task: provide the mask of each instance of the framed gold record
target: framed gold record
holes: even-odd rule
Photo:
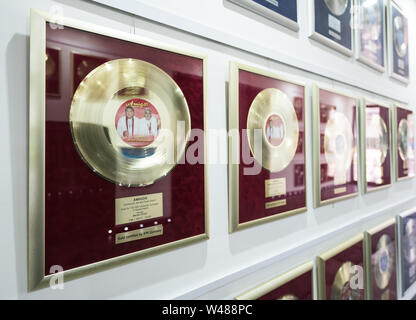
[[[29,195],[28,291],[47,287],[58,267],[66,281],[200,241],[208,239],[208,224],[207,183],[205,161],[206,154],[204,136],[196,134],[205,130],[206,76],[206,60],[204,56],[165,45],[131,34],[64,17],[57,28],[53,15],[32,9],[31,13],[30,88]],[[50,70],[45,61],[45,52],[57,42],[61,43],[60,65],[70,76],[52,80],[55,88],[60,87],[60,97],[46,95],[45,80]]]
[[[238,300],[314,300],[313,283],[313,262],[311,261],[302,264],[288,271],[241,294],[234,299]]]
[[[229,147],[229,233],[237,230],[276,219],[283,218],[306,210],[306,166],[305,141],[303,137],[306,131],[305,121],[306,117],[305,100],[305,86],[300,82],[289,79],[258,68],[236,63],[230,63],[229,102],[228,111]]]
[[[411,107],[406,107],[395,103],[393,111],[393,136],[394,158],[395,162],[394,166],[395,172],[395,177],[396,181],[412,178],[415,176],[415,149],[414,140],[415,142],[414,133],[414,112]]]
[[[316,258],[318,294],[318,300],[364,300],[366,287],[365,280],[365,276],[363,266],[363,235],[360,234],[329,250],[321,254]]]
[[[340,92],[314,85],[313,90],[312,104],[313,132],[313,165],[314,207],[318,207],[330,203],[344,199],[350,198],[358,194],[359,169],[358,163],[359,159],[358,134],[358,99]]]
[[[383,103],[364,98],[361,99],[360,114],[360,173],[361,187],[364,193],[382,189],[391,186],[392,180],[391,140],[391,108]]]

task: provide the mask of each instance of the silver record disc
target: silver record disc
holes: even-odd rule
[[[388,235],[384,234],[380,238],[378,242],[375,255],[376,259],[375,263],[373,267],[375,281],[379,289],[383,290],[388,286],[392,273],[393,268],[393,264],[394,248],[391,239]]]
[[[339,16],[343,14],[346,10],[348,6],[349,2],[349,0],[324,0],[326,5],[331,12],[332,13],[335,15]]]

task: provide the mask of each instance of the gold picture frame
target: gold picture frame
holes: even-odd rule
[[[305,206],[300,208],[262,218],[242,223],[239,222],[239,163],[234,163],[233,155],[240,155],[240,147],[233,141],[234,137],[230,135],[228,137],[228,200],[229,222],[229,233],[275,220],[301,213],[307,211],[307,169],[305,165]],[[239,80],[238,75],[240,70],[248,71],[253,73],[304,87],[304,97],[306,98],[306,84],[286,77],[281,76],[269,71],[235,62],[230,62],[229,67],[228,113],[228,132],[232,131],[239,130]],[[306,143],[304,138],[304,146],[305,164],[307,163]],[[304,109],[304,120],[309,116],[306,106]],[[307,128],[306,121],[304,121],[304,132],[307,132]]]
[[[45,81],[38,81],[45,78],[46,23],[56,23],[56,16],[31,8],[30,19],[30,93],[29,148],[29,174],[28,183],[29,187],[28,212],[28,291],[37,290],[48,286],[53,274],[45,275],[45,164]],[[204,165],[204,221],[205,229],[204,233],[198,235],[108,259],[63,271],[65,281],[76,279],[91,274],[181,247],[208,239],[209,235],[208,174],[208,166]],[[204,116],[203,125],[206,129],[207,81],[207,60],[206,56],[190,52],[138,36],[66,17],[59,17],[59,26],[77,29],[122,40],[201,59],[203,66],[203,112]],[[204,147],[205,160],[207,158],[207,147],[205,142]]]
[[[363,241],[363,234],[359,234],[333,248],[328,250],[316,257],[316,264],[317,286],[317,300],[326,300],[327,293],[326,292],[326,262],[333,257],[346,250]],[[363,247],[362,254],[364,260],[364,245]],[[364,280],[364,286],[365,284],[365,278]]]
[[[312,274],[311,284],[312,292],[312,299],[314,299],[313,270],[313,261],[309,261],[302,264],[274,278],[259,285],[252,289],[248,290],[241,294],[236,297],[235,296],[235,300],[255,300],[276,289],[304,274],[307,272],[311,272]]]
[[[397,132],[398,134],[397,115],[397,110],[398,108],[406,110],[412,112],[414,117],[414,111],[411,107],[402,105],[403,104],[394,103],[393,107],[392,120],[392,149],[394,153],[393,159],[394,164],[395,180],[396,182],[414,178],[416,176],[399,177],[398,159],[399,155],[398,142],[398,137]],[[416,171],[416,162],[415,160],[414,171]]]
[[[388,105],[381,102],[363,97],[360,101],[359,116],[359,139],[360,161],[360,186],[363,193],[367,193],[391,187],[393,180],[393,174],[392,143],[392,114],[391,109]],[[388,113],[389,137],[388,135],[389,147],[390,173],[390,183],[380,186],[369,189],[367,187],[367,167],[366,162],[367,158],[366,151],[366,108],[368,104],[375,104],[381,107],[389,110]]]
[[[319,93],[321,89],[331,93],[347,97],[356,101],[356,112],[355,119],[357,126],[357,139],[356,143],[358,160],[357,165],[358,174],[356,179],[360,180],[360,165],[359,134],[359,109],[360,104],[358,98],[334,89],[318,85],[313,83],[312,92],[312,158],[313,190],[314,190],[313,199],[314,208],[352,198],[358,196],[359,193],[360,181],[357,181],[357,192],[321,201],[321,169],[320,165],[321,163],[320,159],[321,149],[321,135],[320,131],[321,127],[320,114],[320,95]]]

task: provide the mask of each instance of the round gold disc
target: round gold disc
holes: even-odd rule
[[[269,88],[261,91],[254,99],[250,107],[247,119],[247,131],[249,146],[254,158],[266,169],[272,172],[278,172],[286,168],[292,160],[296,152],[299,136],[299,128],[298,121],[294,107],[289,98],[285,93],[278,89],[273,88]],[[256,147],[257,143],[262,146],[260,150]],[[260,139],[255,141],[255,136]]]
[[[353,137],[352,128],[349,121],[343,113],[335,111],[331,111],[325,130],[324,141],[325,158],[329,166],[335,168],[334,173],[335,180],[341,181],[345,180],[346,172],[351,165],[353,154]]]
[[[393,266],[393,245],[389,236],[385,234],[380,237],[380,238],[377,244],[375,256],[376,256],[376,261],[374,265],[374,272],[375,280],[377,285],[381,290],[385,289],[388,285],[392,274]]]
[[[190,133],[191,123],[189,109],[185,98],[181,90],[171,77],[162,70],[154,65],[141,60],[133,59],[118,59],[100,65],[87,75],[80,84],[74,95],[70,111],[70,125],[74,143],[80,155],[85,162],[95,173],[112,182],[125,186],[140,186],[152,184],[156,180],[164,176],[174,168],[178,159],[183,155]]]
[[[352,277],[351,271],[353,264],[349,261],[342,264],[336,273],[333,284],[331,290],[331,300],[358,300],[362,297],[359,289],[352,289],[350,281]]]

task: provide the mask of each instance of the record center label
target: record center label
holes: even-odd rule
[[[115,244],[119,244],[137,240],[157,236],[163,235],[163,225],[158,225],[156,226],[149,227],[147,228],[139,229],[122,233],[119,233],[116,235]]]
[[[275,179],[265,180],[265,198],[273,197],[283,195],[287,194],[286,193],[286,178],[277,178]]]
[[[163,193],[157,193],[155,194],[150,194],[146,195],[129,197],[121,198],[115,200],[116,216],[116,225],[125,224],[150,219],[158,218],[163,216]]]

